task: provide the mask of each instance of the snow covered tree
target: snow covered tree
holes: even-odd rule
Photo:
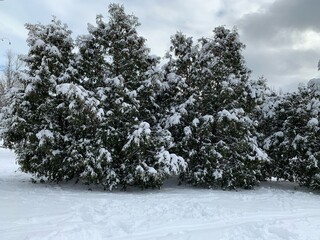
[[[256,130],[255,121],[251,118],[252,112],[256,105],[257,97],[249,80],[249,71],[245,65],[241,52],[244,45],[240,42],[237,30],[229,30],[223,27],[219,27],[214,30],[214,39],[202,38],[197,46],[192,46],[191,40],[180,35],[175,36],[171,49],[179,49],[174,56],[177,60],[171,65],[175,69],[179,69],[179,74],[192,86],[190,97],[185,99],[183,103],[177,105],[173,114],[168,119],[169,123],[176,125],[183,123],[183,131],[179,131],[180,139],[174,131],[172,136],[179,138],[180,153],[188,163],[187,171],[181,175],[182,179],[193,184],[231,189],[239,187],[251,188],[258,183],[261,177],[261,168],[264,161],[268,159],[263,150],[259,148],[255,134]],[[181,109],[184,114],[180,115]]]
[[[29,46],[29,54],[23,58],[27,68],[20,78],[22,88],[13,90],[11,95],[12,104],[3,110],[4,131],[2,133],[5,145],[15,150],[20,166],[23,171],[32,173],[38,177],[43,177],[51,181],[61,181],[79,177],[86,167],[84,161],[87,157],[88,152],[79,143],[86,144],[84,136],[86,132],[86,127],[91,125],[96,120],[97,104],[96,100],[90,98],[90,93],[76,83],[78,82],[77,72],[74,68],[73,42],[70,30],[55,17],[49,25],[35,24],[27,24],[26,27],[29,32],[27,42]],[[77,151],[78,147],[82,150]]]
[[[277,124],[272,122],[271,118],[265,117],[273,114],[271,109],[275,100],[279,96],[267,86],[267,81],[264,77],[260,77],[256,80],[251,80],[249,84],[249,91],[252,99],[256,100],[251,102],[253,109],[250,117],[254,120],[256,128],[256,132],[255,133],[259,147],[264,149],[264,143],[266,136],[270,134],[273,130],[271,129]],[[269,157],[268,161],[265,161],[263,165],[261,171],[262,175],[262,179],[265,180],[270,179],[271,175],[271,160]]]
[[[263,118],[260,124],[263,126],[263,131],[265,135],[264,146],[272,160],[269,167],[268,172],[269,177],[276,177],[293,181],[294,177],[293,166],[290,166],[290,159],[296,156],[296,153],[293,148],[292,143],[295,136],[289,137],[288,132],[290,130],[291,135],[296,133],[297,129],[300,133],[299,129],[303,123],[296,125],[300,118],[299,114],[303,115],[306,117],[306,113],[298,94],[294,93],[289,93],[285,95],[279,95],[268,98],[263,109]],[[298,108],[299,112],[298,116],[296,111]]]
[[[101,143],[101,147],[110,151],[110,163],[108,171],[105,175],[105,186],[111,189],[119,185],[125,189],[127,186],[134,185],[144,188],[149,187],[159,187],[167,176],[179,170],[180,162],[183,168],[184,164],[179,157],[171,154],[167,151],[167,141],[170,137],[167,132],[160,127],[157,119],[156,90],[161,88],[162,75],[157,69],[158,58],[150,55],[150,51],[145,45],[146,40],[138,34],[136,28],[140,24],[135,16],[126,14],[122,5],[109,4],[109,21],[105,22],[101,15],[97,16],[96,26],[89,25],[89,36],[83,36],[78,40],[80,51],[78,61],[80,72],[84,73],[85,78],[83,81],[86,85],[91,86],[91,90],[95,92],[96,96],[100,101],[100,106],[104,111],[103,118],[97,132],[97,140]],[[90,63],[96,56],[100,64]]]
[[[55,91],[56,81],[64,72],[68,64],[72,48],[72,42],[63,40],[71,34],[62,27],[57,21],[53,20],[53,22],[47,26],[39,24],[27,24],[26,27],[29,31],[29,36],[27,41],[30,48],[29,53],[24,59],[27,69],[25,74],[22,80],[24,87],[20,96],[17,100],[18,104],[13,107],[12,118],[18,122],[11,123],[13,127],[9,128],[5,138],[5,143],[12,144],[18,156],[18,161],[23,171],[30,172],[42,176],[46,176],[53,179],[57,178],[62,179],[65,173],[58,173],[61,166],[60,160],[53,161],[55,155],[49,150],[54,149],[54,138],[52,122],[54,105],[54,97],[52,96]],[[64,50],[63,55],[59,50]]]
[[[288,93],[284,95],[277,96],[266,102],[264,109],[264,119],[261,123],[270,127],[265,129],[266,137],[264,142],[264,146],[272,160],[269,167],[269,175],[281,179],[298,182],[299,184],[314,188],[319,188],[319,169],[318,165],[319,159],[319,153],[318,149],[319,143],[319,127],[318,123],[319,115],[319,97],[313,85],[310,83],[308,88],[304,87],[300,87],[298,92]]]
[[[6,101],[5,95],[9,90],[11,88],[14,86],[18,87],[18,80],[20,72],[21,71],[23,66],[22,62],[17,55],[12,52],[13,51],[9,51],[6,53],[6,57],[7,61],[5,66],[3,70],[3,75],[1,75],[0,80],[0,108],[8,104]]]
[[[125,79],[131,79],[127,84],[133,84],[132,88],[138,88],[135,84],[139,82],[141,77],[151,66],[155,66],[158,62],[158,58],[150,55],[150,51],[145,45],[146,39],[138,35],[136,28],[140,25],[137,16],[126,14],[123,6],[116,4],[109,4],[109,21],[105,22],[102,15],[98,15],[96,18],[96,26],[88,24],[89,35],[83,36],[78,39],[78,43],[80,51],[79,59],[82,70],[80,73],[85,75],[88,78],[89,84],[100,83],[103,85],[101,82],[106,77],[112,78],[120,75]]]
[[[191,86],[195,82],[194,78],[195,76],[193,72],[194,68],[193,66],[197,57],[198,49],[198,45],[194,45],[192,37],[188,37],[181,32],[177,32],[176,34],[171,37],[171,43],[170,50],[167,52],[166,57],[169,61],[166,65],[166,70],[170,73],[174,73],[179,76],[180,76]]]
[[[135,16],[126,14],[122,5],[110,4],[108,22],[99,14],[96,19],[96,26],[88,25],[89,34],[78,38],[77,45],[79,50],[76,54],[70,30],[55,18],[49,25],[27,24],[29,52],[24,59],[26,70],[19,78],[22,87],[11,92],[10,106],[3,109],[2,114],[4,129],[1,134],[5,145],[15,150],[22,170],[53,181],[76,179],[88,184],[100,184],[111,190],[116,187],[140,186],[141,188],[160,187],[164,179],[172,175],[180,175],[180,179],[193,184],[226,189],[251,188],[266,176],[262,173],[269,156],[258,146],[257,116],[262,110],[266,87],[263,81],[249,81],[250,74],[242,55],[243,45],[236,30],[230,30],[223,27],[215,28],[213,38],[202,38],[196,42],[179,32],[172,37],[170,50],[167,54],[168,63],[159,69],[159,58],[151,55],[144,38],[139,35],[136,29],[140,24]],[[317,132],[317,97],[312,97],[311,105],[305,112],[313,114],[307,125]],[[295,174],[299,172],[299,181],[317,185],[316,172],[312,170],[312,179],[302,173],[303,165],[296,164]],[[317,146],[318,137],[315,133],[308,138]],[[316,150],[312,150],[313,159],[318,157]]]
[[[98,108],[99,101],[94,98],[93,93],[87,90],[77,83],[77,78],[73,74],[77,72],[73,67],[69,67],[65,75],[67,82],[56,85],[56,89],[55,105],[56,113],[51,120],[55,125],[55,135],[58,136],[59,142],[57,141],[54,150],[55,156],[62,160],[62,166],[64,167],[65,173],[63,180],[76,179],[81,181],[86,184],[100,184],[107,168],[110,160],[110,155],[107,150],[100,148],[100,145],[96,138],[96,130],[100,125],[102,118],[102,110]],[[68,70],[73,71],[68,74]]]
[[[307,158],[306,164],[303,162],[303,167],[299,173],[298,173],[300,177],[299,182],[304,185],[306,185],[314,189],[320,189],[320,143],[320,126],[319,122],[320,116],[320,79],[314,79],[310,80],[308,84],[309,100],[306,107],[309,113],[307,125],[308,129],[308,136],[307,141],[308,145]]]
[[[196,85],[197,78],[194,65],[198,56],[198,45],[194,44],[192,37],[188,37],[180,32],[178,32],[171,37],[171,45],[169,50],[166,55],[168,61],[164,67],[165,73],[166,73],[165,80],[167,86],[161,95],[158,101],[163,111],[163,120],[161,120],[165,128],[169,130],[173,138],[173,148],[176,153],[180,155],[185,155],[188,150],[184,148],[185,130],[189,129],[192,120],[198,116],[198,107],[195,98],[197,96]]]

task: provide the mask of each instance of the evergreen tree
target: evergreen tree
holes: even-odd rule
[[[171,37],[171,45],[169,50],[166,55],[168,61],[164,68],[166,74],[165,79],[165,83],[167,83],[167,87],[163,93],[160,96],[161,109],[163,109],[163,123],[165,128],[169,130],[173,138],[174,151],[180,155],[184,155],[189,152],[188,147],[185,147],[183,139],[187,138],[185,132],[188,132],[193,119],[197,118],[198,114],[199,102],[194,99],[198,97],[197,93],[196,84],[198,80],[195,70],[196,70],[195,65],[199,50],[197,45],[195,45],[192,38],[187,36],[180,32],[178,32]]]
[[[296,95],[290,94],[285,95],[278,95],[268,98],[263,108],[262,116],[263,118],[260,124],[265,137],[263,145],[264,149],[268,151],[268,155],[271,157],[272,161],[271,161],[267,171],[268,171],[267,175],[270,177],[274,177],[286,179],[293,181],[293,171],[292,166],[289,166],[289,161],[290,157],[286,154],[295,154],[290,147],[289,140],[285,134],[286,130],[285,129],[284,124],[287,120],[288,116],[292,116],[293,113],[290,111],[294,111],[297,106]]]
[[[175,51],[177,60],[172,64],[175,69],[179,69],[179,73],[191,86],[191,93],[182,104],[178,105],[175,109],[183,109],[184,115],[175,113],[168,119],[169,123],[176,115],[180,121],[171,121],[172,123],[177,122],[177,126],[184,120],[183,131],[178,131],[181,137],[177,137],[177,133],[172,134],[179,140],[181,154],[188,162],[187,172],[182,175],[182,179],[193,184],[232,189],[238,187],[251,188],[258,183],[261,177],[261,169],[264,160],[267,160],[267,155],[259,148],[255,134],[255,123],[251,116],[256,105],[257,97],[249,80],[249,71],[246,67],[241,52],[244,46],[239,40],[237,30],[228,30],[223,27],[219,27],[214,30],[214,39],[201,38],[198,45],[190,47],[191,40],[178,35],[171,48],[185,51]],[[174,46],[179,41],[183,46]]]
[[[89,26],[89,36],[79,39],[80,45],[79,68],[87,73],[84,81],[91,85],[93,90],[100,101],[100,106],[104,111],[103,118],[97,132],[97,138],[103,148],[110,150],[111,158],[109,169],[110,175],[106,172],[106,186],[112,188],[120,184],[124,189],[128,186],[135,185],[144,187],[159,187],[164,179],[184,165],[182,159],[169,153],[166,149],[169,144],[166,139],[171,139],[167,132],[160,127],[157,120],[156,90],[162,85],[162,74],[158,74],[156,66],[159,59],[150,55],[150,51],[145,45],[145,39],[138,35],[136,28],[140,24],[135,16],[125,14],[123,6],[112,3],[109,7],[109,21],[104,23],[102,15],[97,16],[97,27]],[[93,56],[92,53],[98,54],[97,58],[102,65],[89,64]],[[159,156],[166,152],[165,158]],[[93,46],[92,50],[86,47],[89,46]],[[160,84],[153,84],[159,80]]]
[[[318,165],[319,157],[319,153],[318,149],[319,143],[319,129],[318,125],[319,113],[319,99],[314,88],[310,86],[310,88],[300,87],[298,92],[289,93],[274,97],[272,101],[266,102],[264,112],[265,112],[262,124],[270,123],[268,129],[265,129],[266,137],[264,143],[264,147],[272,159],[269,171],[269,175],[281,179],[298,182],[299,184],[314,188],[319,188],[319,169]]]
[[[23,58],[27,69],[20,79],[22,88],[11,92],[12,104],[2,112],[5,126],[2,135],[5,145],[15,150],[20,166],[23,171],[32,173],[38,177],[43,177],[52,181],[60,181],[78,177],[84,170],[83,161],[86,157],[83,149],[81,157],[74,149],[82,138],[78,137],[79,129],[95,120],[96,103],[93,99],[88,102],[89,92],[77,85],[78,80],[76,71],[73,67],[73,43],[70,30],[58,20],[54,18],[49,25],[35,24],[27,24],[26,27],[29,31],[29,36],[27,40],[29,47],[29,54]]]
[[[105,22],[102,15],[97,15],[96,20],[96,26],[88,25],[89,35],[78,38],[78,43],[80,51],[79,59],[79,64],[80,74],[86,77],[85,79],[93,89],[100,86],[104,86],[103,81],[106,77],[111,78],[116,77],[121,75],[124,79],[131,79],[126,81],[128,85],[132,84],[131,88],[136,89],[140,86],[134,84],[138,84],[144,74],[151,66],[155,66],[158,62],[158,58],[150,55],[150,51],[145,45],[146,41],[143,37],[139,36],[136,29],[140,24],[136,16],[126,14],[123,6],[116,4],[109,4],[109,21]]]
[[[319,123],[320,115],[320,82],[319,80],[309,81],[308,88],[309,96],[309,100],[306,107],[308,112],[309,112],[309,116],[307,124],[308,130],[308,136],[307,141],[308,145],[307,156],[307,164],[303,164],[304,168],[300,169],[299,176],[303,176],[299,180],[300,184],[306,185],[314,189],[320,189],[320,147],[319,149],[320,143],[320,127]]]

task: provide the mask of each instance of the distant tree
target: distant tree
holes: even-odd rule
[[[6,105],[5,93],[11,88],[14,86],[18,86],[19,84],[19,80],[18,82],[20,71],[21,71],[23,67],[23,63],[16,54],[11,51],[6,52],[6,57],[7,61],[6,64],[3,69],[3,74],[1,75],[0,82],[0,108]]]

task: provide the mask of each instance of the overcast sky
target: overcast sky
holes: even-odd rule
[[[285,91],[296,90],[299,83],[306,84],[309,79],[319,77],[320,73],[317,69],[317,64],[320,57],[320,0],[182,0],[129,0],[125,1],[91,0],[2,0],[0,4],[0,38],[6,38],[0,42],[0,66],[5,64],[5,52],[10,49],[17,53],[27,53],[28,49],[26,45],[27,32],[24,27],[24,23],[49,23],[53,15],[65,22],[73,32],[74,39],[78,35],[87,33],[87,23],[94,24],[96,15],[101,14],[107,17],[107,6],[111,2],[124,4],[127,13],[132,13],[139,18],[141,25],[137,31],[149,41],[147,43],[153,53],[162,57],[168,48],[170,36],[178,30],[197,39],[203,36],[210,37],[214,27],[221,25],[231,28],[236,25],[240,33],[240,40],[247,45],[244,54],[248,67],[252,70],[252,78],[263,76],[267,78],[268,84],[276,90],[281,89]],[[10,46],[7,39],[10,39]]]

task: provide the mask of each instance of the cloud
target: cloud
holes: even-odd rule
[[[299,83],[306,82],[317,74],[317,63],[320,56],[320,20],[320,15],[318,11],[320,8],[320,1],[316,0],[308,0],[304,1],[298,0],[277,0],[262,11],[244,15],[239,21],[239,27],[243,41],[246,43],[247,47],[245,54],[249,66],[253,71],[255,77],[259,75],[265,75],[268,79],[269,85],[282,87],[287,90],[296,90]]]
[[[127,13],[132,13],[138,17],[141,23],[138,32],[147,39],[147,44],[151,49],[153,54],[164,56],[165,52],[169,47],[171,37],[177,30],[197,39],[203,36],[210,37],[214,28],[220,25],[224,25],[230,28],[236,25],[240,32],[241,41],[247,45],[244,55],[248,65],[253,71],[253,78],[263,75],[267,77],[271,86],[282,86],[287,89],[294,89],[301,82],[306,81],[318,74],[316,66],[320,55],[320,15],[318,11],[320,7],[320,0],[261,0],[257,1],[247,0],[197,0],[155,0],[151,1],[139,0],[128,1],[124,0],[97,0],[93,1],[83,0],[30,0],[26,1],[14,0],[7,0],[0,3],[0,36],[10,38],[15,51],[19,53],[27,53],[26,43],[27,33],[24,27],[25,23],[35,23],[39,22],[46,24],[52,19],[52,15],[56,16],[68,25],[73,32],[74,38],[78,35],[87,33],[87,23],[95,24],[95,18],[97,14],[103,14],[108,19],[107,11],[109,2],[117,2],[124,5]],[[0,63],[3,62],[3,56],[5,51],[3,43],[0,42]]]
[[[307,0],[303,1],[299,0],[278,0],[273,3],[264,13],[252,13],[247,15],[240,21],[240,25],[244,32],[251,35],[261,39],[268,38],[273,35],[277,35],[282,33],[283,31],[288,32],[303,31],[307,30],[320,31],[320,25],[318,24],[320,21],[320,16],[319,12],[320,6],[320,1],[316,0]]]
[[[275,0],[261,0],[257,3],[251,0],[239,0],[235,1],[231,0],[221,0],[217,1],[207,0],[201,0],[197,1],[191,0],[177,0],[173,1],[169,0],[160,0],[148,1],[136,0],[125,3],[125,6],[128,12],[133,12],[139,19],[142,25],[139,29],[143,36],[144,36],[148,39],[148,43],[154,53],[158,55],[163,56],[165,52],[169,47],[170,41],[170,36],[174,34],[177,31],[181,31],[187,35],[193,37],[196,39],[203,37],[210,37],[214,28],[220,25],[224,25],[231,28],[236,24],[239,18],[247,14],[258,11],[265,6],[274,1]]]

